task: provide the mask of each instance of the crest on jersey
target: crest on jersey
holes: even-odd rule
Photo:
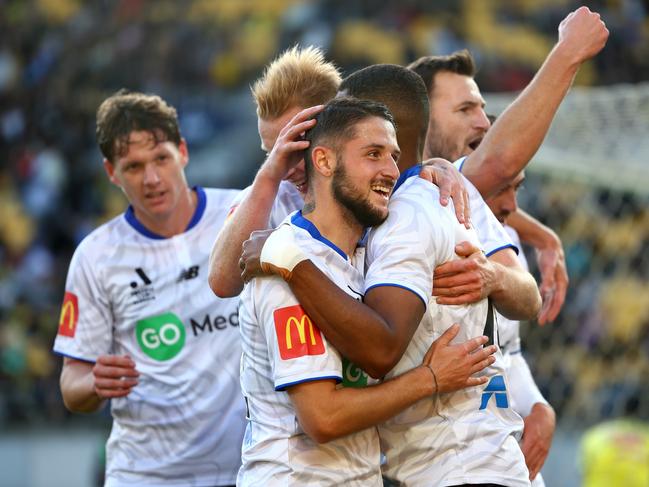
[[[499,375],[492,378],[483,392],[481,401],[480,410],[486,409],[491,398],[494,397],[497,408],[508,408],[509,406],[508,402],[506,384],[503,376]]]
[[[300,305],[297,305],[278,309],[274,311],[273,316],[280,354],[281,359],[286,360],[292,359],[308,355],[321,355],[325,353],[324,341],[321,332],[313,322]]]
[[[58,334],[63,336],[74,337],[76,330],[78,319],[78,297],[73,293],[69,292],[65,292],[64,298],[60,315],[59,322]]]

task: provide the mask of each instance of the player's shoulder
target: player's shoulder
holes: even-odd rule
[[[235,189],[209,188],[197,188],[197,191],[201,191],[205,194],[206,204],[208,208],[223,209],[229,210],[235,200],[243,190]]]
[[[123,242],[133,237],[133,230],[127,222],[123,213],[102,224],[93,230],[81,240],[76,249],[74,254],[75,258],[85,258],[93,260],[98,256],[108,256],[114,254]]]

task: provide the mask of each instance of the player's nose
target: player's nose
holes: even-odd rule
[[[160,180],[160,176],[157,167],[153,164],[146,164],[144,172],[144,185],[153,185],[157,184]]]

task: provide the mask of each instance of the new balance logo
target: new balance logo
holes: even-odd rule
[[[199,266],[193,266],[181,271],[181,273],[178,279],[177,278],[177,282],[180,282],[184,280],[189,280],[194,278],[198,276]]]
[[[496,406],[499,408],[508,408],[508,402],[506,386],[503,376],[494,376],[489,382],[482,395],[480,410],[486,409],[487,406],[492,396],[495,396]]]

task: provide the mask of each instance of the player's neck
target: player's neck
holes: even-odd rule
[[[152,232],[163,237],[168,238],[184,233],[194,215],[197,205],[198,198],[196,192],[187,186],[179,197],[177,205],[166,215],[161,215],[157,218],[140,212],[134,208],[135,216],[142,225]]]
[[[358,243],[362,236],[364,229],[360,223],[353,217],[347,209],[332,199],[320,199],[316,202],[312,199],[307,198],[303,212],[303,216],[314,224],[322,236],[326,238],[333,243],[349,256],[353,255]]]

